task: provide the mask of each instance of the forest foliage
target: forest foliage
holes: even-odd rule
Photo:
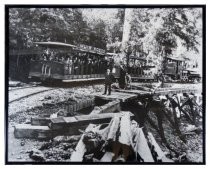
[[[10,49],[21,49],[30,48],[33,46],[33,42],[42,41],[55,41],[73,44],[76,45],[83,44],[100,48],[105,49],[110,52],[114,52],[118,53],[123,52],[121,42],[122,40],[124,19],[125,15],[125,8],[104,9],[84,8],[9,8],[9,41]],[[198,8],[134,8],[131,16],[131,28],[129,34],[130,38],[128,42],[126,42],[126,51],[129,55],[139,53],[146,53],[147,57],[155,57],[159,58],[170,55],[182,55],[182,57],[187,57],[190,55],[201,55],[202,43],[202,9]]]

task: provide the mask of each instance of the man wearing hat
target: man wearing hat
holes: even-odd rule
[[[108,88],[108,95],[111,95],[111,85],[113,81],[114,77],[110,71],[110,69],[107,69],[107,73],[105,75],[105,90],[103,94],[104,96],[107,92],[107,86]]]

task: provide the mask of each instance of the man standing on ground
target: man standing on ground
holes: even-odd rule
[[[107,69],[107,73],[105,75],[105,90],[103,95],[105,95],[107,92],[107,86],[108,88],[108,95],[111,95],[111,85],[114,78],[114,77],[110,71],[110,69]]]
[[[131,82],[132,80],[130,74],[126,73],[126,78],[125,76],[126,84],[125,90],[126,89],[130,89],[131,87]]]

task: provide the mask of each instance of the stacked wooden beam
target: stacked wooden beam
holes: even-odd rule
[[[100,106],[95,107],[94,110],[89,114],[98,114],[102,113],[113,112],[120,111],[121,107],[120,109],[120,102],[119,100],[115,100],[113,101],[107,103],[107,104]]]
[[[131,117],[129,112],[124,112],[120,117],[116,116],[112,119],[107,127],[100,129],[102,125],[96,125],[90,124],[86,129],[77,145],[75,150],[71,156],[70,161],[73,162],[84,162],[86,156],[91,156],[92,162],[120,162],[128,160],[128,157],[133,153],[136,155],[134,161],[139,162],[147,162],[151,163],[155,162],[154,158],[151,151],[149,144],[155,146],[155,150],[158,154],[163,160],[163,162],[173,162],[171,159],[164,158],[164,154],[156,142],[153,136],[149,133],[149,142],[142,129],[143,128],[139,128],[138,124],[132,121],[130,117]],[[94,148],[98,149],[98,146],[91,146],[92,150],[90,152],[90,145],[97,145],[96,143],[94,144],[86,143],[87,135],[91,135],[89,134],[99,136],[103,144],[98,151],[94,151]],[[96,156],[93,152],[97,152],[101,150],[102,156]],[[90,138],[90,142],[95,140],[97,143],[97,139],[95,137]],[[109,149],[105,149],[108,145]],[[92,154],[87,154],[90,153]]]
[[[65,108],[68,114],[69,113],[70,113],[78,111],[82,109],[88,108],[89,107],[94,106],[94,98],[90,99],[88,99],[79,101],[71,104],[67,104],[65,107]]]
[[[14,130],[14,134],[16,138],[26,138],[45,139],[50,139],[55,136],[59,134],[66,134],[68,135],[79,134],[78,128],[79,129],[85,129],[87,125],[91,123],[96,124],[105,123],[109,123],[112,118],[116,116],[118,117],[122,116],[122,112],[118,113],[108,113],[89,115],[85,115],[70,117],[60,117],[51,119],[47,118],[46,119],[42,118],[32,118],[31,121],[32,124],[19,124],[15,126]],[[130,115],[133,116],[133,114]]]

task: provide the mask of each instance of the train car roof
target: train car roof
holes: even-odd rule
[[[54,47],[56,46],[63,47],[61,46],[65,47],[69,47],[73,48],[74,47],[78,47],[74,45],[73,45],[60,42],[34,42],[34,44],[42,45],[47,46],[54,46]]]
[[[113,53],[106,53],[106,55],[113,56],[117,56],[119,54]]]
[[[167,57],[167,59],[169,59],[177,61],[183,61],[185,60],[181,58],[171,57]]]
[[[185,70],[192,72],[199,72],[198,68],[188,68]]]
[[[74,49],[78,51],[90,53],[101,55],[105,55],[105,53],[101,53],[94,51],[81,48],[81,47],[70,44],[59,42],[34,42],[34,44],[46,46],[51,47],[69,47]]]

